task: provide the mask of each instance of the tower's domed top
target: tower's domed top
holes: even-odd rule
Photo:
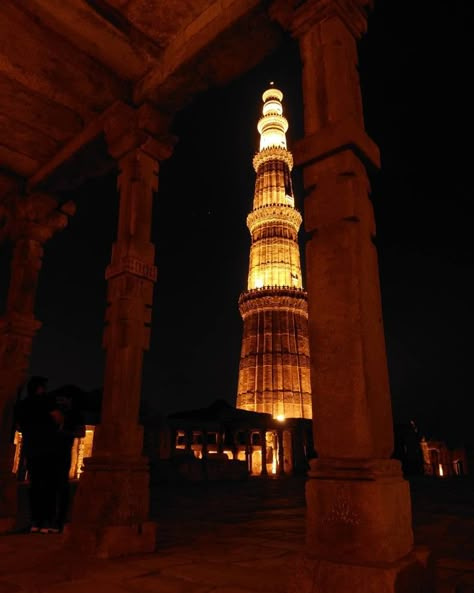
[[[283,92],[278,89],[272,86],[270,88],[265,91],[262,95],[262,100],[265,102],[269,100],[270,99],[276,99],[276,100],[281,102],[283,98]]]
[[[283,115],[283,109],[282,105],[283,93],[278,89],[272,86],[264,92],[262,96],[263,103],[262,116],[259,121],[257,127],[261,136],[260,143],[260,151],[272,147],[276,147],[286,149],[286,132],[288,128],[288,123],[286,119]]]

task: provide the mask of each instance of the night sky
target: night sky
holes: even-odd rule
[[[472,197],[470,132],[467,124],[473,103],[468,87],[471,76],[472,26],[467,17],[467,2],[417,2],[410,6],[379,0],[369,20],[369,32],[360,45],[360,70],[367,130],[381,149],[383,170],[370,176],[376,218],[385,330],[395,419],[414,419],[429,433],[461,442],[468,440],[473,422],[468,413],[473,390],[471,369],[473,324],[471,218],[468,214],[468,199]],[[300,70],[297,46],[289,39],[275,55],[229,86],[202,95],[176,119],[174,132],[180,139],[172,159],[162,165],[159,192],[155,202],[153,235],[158,271],[154,302],[151,349],[145,356],[143,396],[152,407],[164,413],[206,405],[219,397],[235,403],[242,324],[237,304],[239,294],[246,288],[250,236],[244,220],[252,205],[255,176],[251,161],[258,144],[256,124],[261,108],[261,94],[271,79],[285,93],[284,106],[290,125],[288,144],[302,136]],[[45,323],[33,347],[32,373],[48,375],[51,389],[70,382],[88,390],[102,385],[104,357],[101,345],[105,300],[104,272],[115,235],[118,207],[114,175],[93,181],[65,197],[77,200],[78,210],[69,227],[47,244],[38,295],[37,317]],[[301,175],[297,170],[293,176],[297,207],[303,211]],[[2,245],[1,265],[3,306],[8,250]]]

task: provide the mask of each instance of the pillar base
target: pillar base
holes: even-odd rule
[[[16,518],[14,517],[0,517],[0,535],[14,532],[16,524]]]
[[[413,537],[411,521],[411,502],[408,482],[402,478],[399,462],[394,460],[353,460],[320,459],[312,461],[306,485],[307,519],[306,544],[313,557],[344,564],[348,562],[359,565],[392,563],[410,554],[413,547]]]
[[[0,533],[4,533],[11,532],[14,528],[16,524],[17,509],[18,483],[16,476],[9,471],[4,473],[0,472]]]
[[[289,593],[431,593],[434,589],[434,573],[430,553],[427,548],[420,547],[414,549],[411,553],[396,562],[383,564],[365,565],[347,564],[304,556],[297,561],[296,572],[295,576],[289,587]]]
[[[125,555],[146,553],[154,551],[156,546],[156,524],[149,520],[149,461],[143,457],[133,458],[122,457],[116,458],[99,456],[85,459],[85,468],[80,480],[74,500],[71,523],[68,530],[68,541],[78,550],[85,554],[90,554],[103,558],[107,558]]]
[[[83,525],[66,526],[65,533],[68,543],[77,553],[91,555],[104,559],[130,555],[151,553],[156,550],[157,524],[151,520],[135,525],[113,525],[98,527]]]

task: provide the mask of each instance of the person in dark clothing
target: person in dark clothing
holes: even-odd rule
[[[48,533],[54,520],[56,509],[55,476],[57,471],[56,455],[58,435],[60,426],[54,416],[55,405],[46,392],[47,378],[34,376],[29,380],[27,387],[27,397],[19,405],[17,411],[17,425],[22,434],[22,445],[25,455],[30,486],[31,532],[37,532]]]
[[[63,392],[56,395],[55,404],[56,409],[53,413],[59,424],[59,429],[57,435],[56,461],[55,468],[56,472],[55,476],[56,496],[56,513],[53,528],[54,531],[62,531],[67,518],[69,507],[70,493],[69,474],[71,465],[72,449],[75,438],[82,438],[85,434],[85,427],[82,415],[76,402],[71,393]]]

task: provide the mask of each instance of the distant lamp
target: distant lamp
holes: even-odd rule
[[[276,420],[280,422],[284,422],[285,420],[285,415],[281,414],[275,417]]]

